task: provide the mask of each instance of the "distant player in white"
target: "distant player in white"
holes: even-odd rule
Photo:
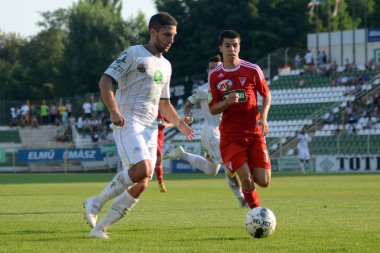
[[[191,108],[198,103],[201,105],[202,115],[204,119],[204,123],[202,127],[201,139],[202,147],[206,154],[206,158],[201,156],[189,153],[184,151],[183,147],[179,146],[177,147],[167,154],[163,156],[163,159],[181,159],[186,161],[196,168],[211,176],[213,176],[217,174],[223,161],[222,160],[219,148],[220,137],[219,126],[221,119],[221,114],[215,116],[210,114],[208,103],[209,85],[210,84],[206,83],[199,87],[188,99],[184,107],[184,113],[186,118],[191,118]],[[233,175],[227,170],[225,170],[226,178],[230,188],[238,200],[241,207],[247,207],[238,181],[235,175]],[[219,55],[217,55],[208,59],[208,66],[207,71],[208,73],[217,66],[221,64],[221,59]]]
[[[194,138],[194,132],[179,116],[170,102],[169,86],[171,75],[171,64],[161,55],[170,49],[177,31],[177,22],[170,14],[162,12],[151,17],[149,24],[150,39],[147,44],[132,46],[125,50],[109,67],[103,75],[99,83],[102,98],[110,113],[111,127],[124,170],[120,171],[99,195],[89,198],[84,202],[85,210],[85,219],[92,228],[89,237],[108,239],[107,228],[125,216],[137,202],[140,195],[147,187],[153,173],[156,160],[157,144],[157,126],[156,119],[159,109],[163,116],[178,127],[179,131],[189,139]],[[103,205],[114,197],[116,197],[110,208],[101,221],[96,224],[98,214]],[[118,89],[114,98],[113,85],[117,81]]]
[[[309,151],[311,141],[311,137],[307,134],[305,129],[304,128],[300,131],[302,132],[297,136],[298,144],[297,146],[298,150],[298,155],[300,162],[300,169],[302,173],[305,173],[305,164],[309,162],[310,158],[310,149]]]

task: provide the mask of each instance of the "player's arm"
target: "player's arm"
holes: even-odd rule
[[[113,88],[113,81],[109,76],[105,75],[103,75],[100,80],[99,82],[99,86],[102,100],[110,113],[110,119],[113,124],[117,126],[122,126],[126,123],[124,118],[119,111],[115,100]]]
[[[193,104],[188,100],[187,100],[184,106],[184,112],[185,118],[187,121],[187,123],[191,123],[193,122],[193,118],[191,116],[191,110],[193,106]]]
[[[185,136],[188,140],[193,139],[195,135],[193,129],[190,128],[185,121],[185,120],[181,119],[175,109],[172,105],[169,99],[161,99],[159,103],[159,108],[161,115],[176,126],[177,126],[180,132],[185,135]]]
[[[271,94],[269,90],[267,94],[263,99],[262,110],[260,114],[260,118],[258,122],[257,120],[256,127],[260,124],[262,125],[262,136],[266,136],[268,134],[269,130],[269,126],[267,122],[267,118],[269,111],[271,103]]]
[[[237,93],[231,93],[227,95],[226,99],[220,102],[210,105],[209,110],[210,108],[210,113],[213,115],[221,114],[221,113],[232,105],[238,102],[239,97]]]

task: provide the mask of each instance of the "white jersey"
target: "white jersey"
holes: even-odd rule
[[[221,156],[219,147],[220,139],[219,125],[221,120],[222,115],[220,114],[216,115],[212,115],[209,110],[208,101],[209,85],[210,84],[206,83],[199,87],[188,99],[189,103],[195,104],[200,103],[202,112],[202,115],[204,119],[204,123],[202,127],[201,141],[204,151],[211,156],[212,160],[216,163],[223,164]]]
[[[297,137],[298,141],[298,145],[297,148],[300,149],[308,150],[309,149],[308,144],[308,143],[312,141],[311,140],[310,136],[307,134],[299,134]]]
[[[310,158],[309,146],[308,145],[311,140],[310,136],[307,134],[300,134],[297,136],[298,142],[298,147],[297,145],[298,151],[298,157],[300,160],[304,160],[308,161]]]
[[[208,99],[209,88],[209,84],[208,82],[203,85],[199,87],[198,88],[188,99],[188,100],[191,104],[195,104],[200,103],[202,112],[204,119],[204,124],[206,124],[211,127],[219,127],[221,120],[222,115],[220,114],[216,115],[212,115],[209,110]]]
[[[104,73],[118,82],[118,87],[115,98],[116,102],[121,114],[125,117],[127,126],[134,123],[152,127],[156,127],[156,119],[158,112],[158,107],[160,98],[166,99],[170,99],[170,89],[169,84],[172,71],[170,62],[162,56],[156,56],[142,45],[136,45],[128,48],[114,61]]]

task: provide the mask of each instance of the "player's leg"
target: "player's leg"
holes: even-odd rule
[[[164,141],[164,129],[160,129],[158,130],[157,147],[157,160],[155,166],[155,172],[159,186],[160,193],[161,192],[166,192],[166,188],[164,183],[163,174],[162,154],[163,147]]]
[[[247,144],[243,140],[238,142],[233,142],[229,140],[221,141],[220,146],[220,150],[222,157],[225,162],[225,167],[232,173],[236,172],[239,177],[241,183],[242,191],[245,201],[250,208],[261,206],[258,194],[255,188],[253,176],[251,171],[248,165],[248,149]]]
[[[108,238],[106,231],[111,225],[123,218],[126,214],[130,212],[134,205],[138,202],[138,198],[147,187],[149,182],[151,179],[154,172],[152,165],[156,163],[157,141],[157,132],[149,130],[134,135],[143,137],[144,142],[140,142],[139,145],[140,153],[135,153],[130,156],[132,161],[140,160],[133,165],[129,170],[130,178],[141,178],[141,180],[128,189],[130,190],[120,195],[115,199],[108,212],[94,229],[90,233],[89,237],[95,237],[104,239]]]
[[[184,160],[188,162],[194,167],[202,171],[206,174],[212,176],[216,175],[218,172],[220,168],[220,164],[216,164],[207,160],[207,159],[199,155],[192,154],[185,151],[182,146],[178,146],[170,152],[166,154],[163,156],[163,160],[170,159],[179,159]]]
[[[134,185],[128,190],[116,197],[110,208],[106,214],[102,219],[95,227],[95,228],[90,231],[89,237],[99,238],[104,239],[108,239],[107,230],[110,226],[129,214],[132,209],[138,201],[138,199],[142,192],[147,188],[149,179],[148,178]]]
[[[253,208],[261,206],[260,199],[258,193],[255,188],[253,175],[252,174],[247,162],[243,162],[245,163],[237,169],[236,172],[238,175],[242,184],[242,192],[244,196],[245,201],[251,209],[252,208]]]
[[[265,138],[255,138],[251,143],[250,147],[248,151],[249,163],[249,167],[252,168],[253,177],[256,184],[264,188],[270,185],[271,177],[271,165],[269,155],[266,147]]]
[[[239,180],[238,182],[238,175],[237,177],[236,173],[231,173],[229,170],[225,169],[225,175],[227,183],[230,189],[234,195],[237,199],[241,208],[247,207],[247,205],[244,198],[240,184]]]
[[[118,151],[123,164],[124,170],[120,171],[104,189],[96,196],[89,198],[84,202],[85,212],[85,218],[88,224],[92,227],[94,227],[96,223],[97,217],[102,207],[106,202],[122,193],[130,187],[146,178],[150,176],[153,170],[151,163],[151,156],[145,140],[142,134],[133,132],[127,133],[119,128],[114,130],[115,139]],[[142,151],[138,153],[132,152],[136,148]],[[131,165],[129,164],[135,164],[129,169],[127,168]]]
[[[155,172],[159,186],[160,193],[161,192],[165,192],[167,191],[164,183],[163,176],[163,168],[161,156],[157,153],[157,161],[155,165]]]

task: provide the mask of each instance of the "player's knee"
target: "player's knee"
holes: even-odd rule
[[[270,183],[270,178],[266,177],[262,179],[255,179],[255,183],[261,187],[264,188],[268,187]]]
[[[252,175],[248,175],[245,177],[241,178],[241,182],[242,186],[243,189],[250,190],[254,188],[254,181]]]

